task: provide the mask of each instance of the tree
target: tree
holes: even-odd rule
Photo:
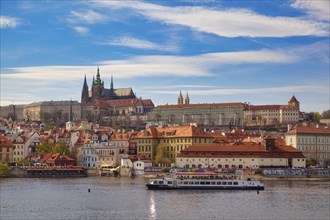
[[[55,153],[65,154],[66,155],[72,157],[72,154],[68,146],[64,141],[62,141],[58,142],[55,146]]]
[[[322,113],[322,118],[330,118],[330,110],[327,110]]]
[[[49,122],[52,118],[51,114],[49,112],[45,112],[41,111],[39,112],[40,120],[40,121],[47,122]]]
[[[165,146],[161,144],[159,144],[157,148],[156,156],[155,158],[155,162],[158,164],[165,164],[170,165],[171,163],[171,159],[167,157],[167,154]]]
[[[306,165],[307,167],[311,166],[315,166],[317,164],[317,160],[313,158],[308,159],[306,161]]]
[[[7,115],[7,119],[11,118],[14,122],[17,118],[17,117],[15,113],[10,113]]]
[[[0,177],[5,177],[9,172],[11,168],[10,167],[7,163],[2,163],[4,162],[0,163]]]
[[[320,121],[321,116],[319,112],[316,112],[314,113],[313,122],[319,123]]]
[[[55,153],[55,148],[54,144],[53,144],[49,142],[46,142],[38,146],[37,151],[39,153]]]

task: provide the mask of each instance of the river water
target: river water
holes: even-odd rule
[[[56,220],[87,219],[318,219],[330,219],[330,181],[294,180],[272,180],[262,181],[265,185],[265,190],[258,193],[254,191],[231,191],[195,190],[152,191],[145,188],[146,179],[141,178],[89,177],[87,178],[65,178],[61,179],[55,178],[22,178],[0,179],[0,219],[26,220],[30,219],[37,220],[52,219]]]

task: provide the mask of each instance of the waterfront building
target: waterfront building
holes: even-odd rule
[[[13,162],[23,161],[26,158],[27,154],[27,148],[26,144],[27,140],[25,136],[21,134],[14,139],[13,143],[15,147],[13,151]]]
[[[316,159],[320,165],[329,164],[330,162],[330,128],[326,126],[310,125],[304,126],[306,125],[297,125],[287,132],[285,136],[286,144],[291,146],[303,152],[306,157],[310,159]]]
[[[245,106],[244,111],[244,125],[248,126],[263,125],[272,125],[293,124],[298,123],[300,118],[300,104],[294,95],[292,96],[287,105],[251,105],[249,104]]]
[[[54,154],[50,153],[47,153],[40,155],[40,160],[38,161],[42,164],[44,164],[50,166],[75,166],[76,164],[75,160],[69,156],[58,153]]]
[[[163,148],[167,157],[174,162],[177,154],[184,149],[191,145],[202,144],[209,144],[213,143],[214,138],[212,136],[201,129],[191,125],[191,126],[164,127],[150,127],[139,134],[135,137],[137,148],[137,154],[146,156],[152,160],[156,160],[155,159],[157,152],[161,148]]]
[[[15,147],[13,143],[8,138],[4,136],[0,136],[0,162],[13,162],[13,152]]]
[[[258,144],[252,142],[246,143],[240,142],[228,144],[206,145],[194,145],[182,150],[180,154],[177,155],[176,160],[176,166],[188,168],[241,168],[279,167],[305,167],[305,158],[301,151],[290,146],[277,144],[274,137],[266,137],[263,142]]]

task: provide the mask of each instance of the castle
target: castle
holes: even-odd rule
[[[113,83],[113,79],[112,75],[111,78],[110,89],[105,88],[104,85],[104,81],[101,80],[99,68],[97,70],[96,81],[94,75],[91,90],[89,90],[86,79],[86,74],[85,76],[82,90],[81,101],[82,104],[94,103],[97,100],[108,100],[127,99],[136,99],[136,97],[134,93],[133,92],[132,88],[124,88],[114,89]]]

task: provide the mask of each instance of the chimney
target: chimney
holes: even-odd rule
[[[274,138],[270,136],[269,136],[265,138],[266,146],[266,150],[274,150],[275,146],[275,138]]]

